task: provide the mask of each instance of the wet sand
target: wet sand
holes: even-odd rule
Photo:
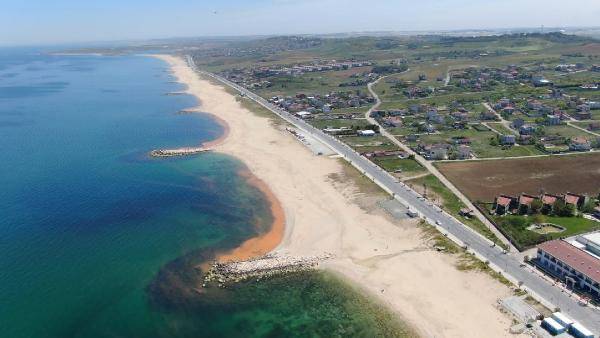
[[[268,232],[262,234],[257,237],[252,238],[245,241],[237,248],[231,251],[217,255],[216,259],[220,262],[235,261],[244,260],[256,257],[262,256],[272,251],[281,243],[285,230],[285,216],[284,211],[278,199],[264,182],[255,176],[249,171],[244,171],[239,174],[246,178],[247,182],[261,191],[264,195],[269,203],[273,221]]]

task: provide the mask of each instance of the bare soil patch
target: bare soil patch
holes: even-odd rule
[[[557,194],[568,192],[592,195],[597,195],[600,191],[600,154],[594,153],[569,156],[560,156],[481,161],[451,162],[437,163],[439,170],[465,194],[473,201],[491,202],[498,194],[507,194],[516,195],[521,193],[538,194],[542,191]]]

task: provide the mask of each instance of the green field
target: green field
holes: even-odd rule
[[[465,130],[453,130],[445,131],[435,134],[421,135],[418,142],[414,142],[413,141],[413,146],[419,142],[427,144],[440,143],[445,143],[453,137],[467,137],[471,139],[471,148],[476,157],[481,158],[509,157],[522,156],[538,155],[544,153],[531,145],[526,145],[507,147],[490,144],[491,140],[496,138],[497,134],[491,131],[478,131],[474,129],[467,129]]]
[[[350,91],[354,92],[359,91],[366,93],[367,91],[366,85],[362,86],[342,87],[338,86],[342,83],[351,81],[350,75],[367,71],[372,67],[361,67],[352,69],[345,71],[330,71],[311,73],[307,73],[297,76],[273,76],[264,79],[271,82],[272,86],[268,88],[260,89],[255,90],[257,94],[267,98],[275,96],[295,96],[296,94],[303,93],[308,95],[315,94],[319,94],[323,95],[331,92],[344,91]]]
[[[522,250],[552,239],[563,238],[600,229],[600,222],[593,221],[580,217],[561,217],[542,215],[531,216],[509,215],[504,216],[496,216],[492,218],[497,225],[516,243],[520,250]],[[560,232],[550,233],[543,235],[526,228],[536,222],[545,223],[552,223],[563,227],[567,230]]]
[[[426,169],[413,159],[402,159],[395,157],[386,157],[384,158],[375,158],[373,161],[385,170],[389,172],[394,172],[400,169],[403,174],[417,175],[421,173],[425,173]]]
[[[329,128],[336,128],[347,127],[351,128],[355,127],[361,129],[369,124],[366,119],[326,119],[328,120],[322,119],[313,119],[308,122],[315,127],[320,129]]]

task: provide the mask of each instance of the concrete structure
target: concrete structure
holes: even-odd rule
[[[538,264],[552,274],[564,281],[566,285],[588,293],[596,298],[600,298],[600,259],[564,240],[552,240],[538,246],[537,258]]]

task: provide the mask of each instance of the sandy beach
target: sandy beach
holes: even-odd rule
[[[250,240],[232,252],[223,254],[219,259],[245,258],[273,250],[292,255],[319,255],[330,252],[334,257],[322,266],[353,282],[385,304],[424,337],[508,337],[511,319],[495,307],[497,300],[510,294],[509,289],[485,274],[459,271],[455,266],[457,258],[432,250],[423,238],[421,231],[412,220],[396,221],[375,208],[369,210],[355,202],[364,197],[350,179],[345,179],[343,164],[337,159],[315,155],[280,126],[274,126],[268,118],[261,117],[243,108],[236,98],[220,86],[198,77],[181,58],[169,56],[158,56],[169,64],[178,80],[188,86],[187,92],[197,97],[201,103],[200,110],[215,115],[227,126],[227,135],[209,145],[216,151],[234,156],[242,160],[257,179],[250,179],[270,200],[275,222],[271,232]]]

